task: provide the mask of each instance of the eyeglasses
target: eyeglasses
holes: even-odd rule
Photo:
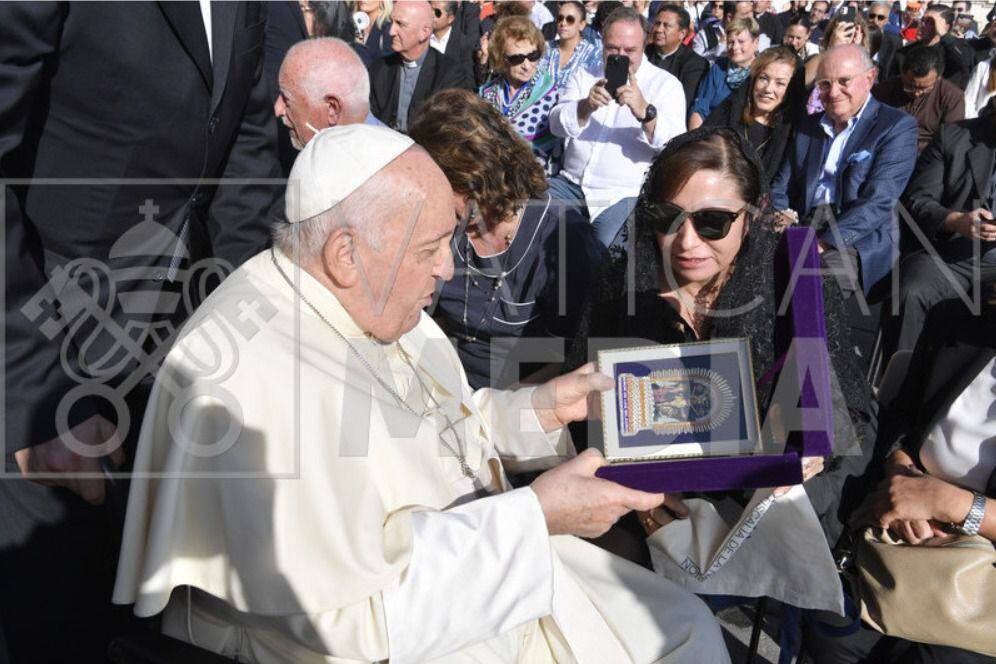
[[[868,15],[868,19],[876,21],[881,21],[883,22],[888,20],[888,15],[869,13]]]
[[[638,223],[648,224],[658,233],[667,235],[677,233],[680,229],[685,219],[689,219],[698,235],[704,240],[719,240],[725,238],[729,233],[733,223],[748,208],[749,204],[736,211],[716,209],[706,209],[690,212],[670,202],[656,203],[644,201],[637,207]]]
[[[903,92],[914,97],[918,97],[927,94],[933,90],[936,84],[936,83],[929,84],[931,85],[921,87],[914,85],[911,86],[903,85]]]
[[[504,55],[504,59],[507,64],[514,66],[520,65],[527,59],[531,62],[537,62],[541,56],[539,50],[535,50],[527,54],[522,54]]]
[[[833,83],[837,83],[838,86],[843,89],[848,89],[855,81],[863,76],[868,70],[859,75],[847,77],[841,77],[835,80],[825,79],[816,80],[815,85],[819,91],[825,93],[831,90]]]
[[[573,25],[577,20],[576,16],[568,14],[570,15],[557,15],[556,20],[557,24],[565,23],[568,25]]]

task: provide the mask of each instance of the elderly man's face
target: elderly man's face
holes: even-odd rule
[[[450,242],[458,221],[455,215],[452,191],[446,178],[432,160],[424,153],[406,155],[404,180],[413,184],[409,205],[393,219],[384,219],[381,248],[373,249],[359,238],[357,250],[372,291],[363,326],[367,332],[383,342],[394,341],[417,325],[423,309],[431,304],[438,283],[453,277],[453,258],[450,248]],[[422,207],[409,237],[408,231],[412,222],[411,214],[417,207],[418,201],[422,201]],[[389,293],[381,311],[378,305],[384,291]]]
[[[274,112],[277,117],[288,129],[291,142],[294,148],[298,150],[303,149],[306,143],[314,136],[316,131],[326,128],[328,122],[322,106],[310,103],[307,97],[299,87],[294,85],[287,71],[282,67],[278,79],[280,91],[274,106]]]
[[[417,0],[409,0],[396,3],[392,15],[392,22],[390,30],[391,44],[393,50],[410,59],[415,59],[420,56],[431,32],[431,9],[428,3]]]
[[[856,51],[857,47],[845,47],[849,50],[836,52],[824,57],[817,72],[816,83],[821,101],[828,116],[836,123],[845,123],[855,116],[866,102],[875,78],[875,67],[866,69],[861,57]]]
[[[610,25],[603,38],[603,58],[615,54],[628,56],[630,62],[629,73],[633,76],[642,63],[643,56],[644,36],[643,28],[639,23],[631,21],[619,21]]]

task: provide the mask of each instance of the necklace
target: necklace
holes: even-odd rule
[[[361,363],[369,374],[403,407],[420,419],[424,419],[433,409],[428,409],[419,413],[403,399],[399,393],[380,376],[366,358],[349,340],[296,286],[278,262],[276,256],[276,249],[271,247],[271,259],[275,267],[291,289],[312,312],[344,343],[350,351]],[[419,373],[411,363],[407,355],[399,345],[399,353],[406,365],[410,368],[423,391],[435,405],[437,411],[443,418],[447,425],[440,433],[440,439],[449,451],[457,458],[462,474],[476,484],[477,476],[470,467],[467,461],[466,453],[453,424],[423,381]],[[450,431],[456,441],[456,447],[450,444],[442,434],[446,431]]]
[[[758,145],[754,147],[755,151],[760,154],[762,150],[771,139],[773,133],[769,133],[769,135]],[[751,143],[750,138],[748,134],[748,127],[745,125],[743,129],[744,136],[748,143]],[[761,123],[754,123],[759,125]]]

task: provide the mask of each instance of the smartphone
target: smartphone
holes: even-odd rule
[[[619,87],[627,85],[630,61],[627,55],[610,54],[607,58],[605,70],[606,85],[606,89],[614,99]]]
[[[838,12],[837,16],[839,16],[841,21],[845,21],[853,23],[855,21],[856,11],[856,7],[849,5]]]

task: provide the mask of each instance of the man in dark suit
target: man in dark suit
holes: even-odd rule
[[[480,38],[481,10],[479,3],[468,0],[457,0],[458,6],[455,25],[467,41],[473,44],[473,49],[476,49]]]
[[[825,111],[807,118],[799,124],[785,159],[772,185],[772,202],[776,210],[792,209],[804,222],[818,227],[822,259],[836,275],[845,295],[869,291],[877,282],[889,274],[898,237],[898,224],[894,207],[911,174],[916,158],[916,121],[909,115],[878,103],[870,94],[876,71],[866,51],[855,45],[842,45],[825,52],[817,71],[816,82]]]
[[[455,23],[459,6],[457,0],[432,0],[431,4],[434,16],[432,25],[433,33],[430,39],[430,46],[458,64],[462,71],[465,87],[473,90],[474,72],[473,52],[477,46],[477,40],[471,41],[460,31]]]
[[[899,74],[893,71],[892,63],[896,53],[902,46],[902,40],[897,31],[890,31],[889,17],[892,3],[880,1],[870,3],[867,12],[869,31],[875,40],[874,33],[879,33],[880,44],[875,55],[879,76],[879,81],[884,81]]]
[[[397,2],[392,15],[391,37],[394,53],[374,61],[370,69],[370,108],[373,115],[388,126],[404,132],[420,106],[431,94],[441,89],[469,87],[460,65],[430,47],[429,42],[432,31],[433,12],[429,2]]]
[[[694,101],[699,83],[708,70],[709,65],[707,60],[697,54],[683,43],[689,33],[691,24],[690,16],[684,8],[676,4],[666,3],[660,6],[651,29],[651,42],[646,49],[646,56],[651,63],[670,73],[680,81],[684,91],[687,111]]]
[[[891,70],[887,72],[889,78],[901,73],[904,68],[903,61],[910,50],[918,44],[924,44],[938,51],[943,65],[942,76],[964,90],[972,74],[975,64],[975,51],[965,41],[954,36],[950,31],[954,16],[953,10],[944,5],[937,4],[928,7],[922,20],[917,41],[898,49],[894,58]]]
[[[904,226],[905,257],[899,268],[899,296],[896,301],[897,325],[888,336],[896,350],[910,350],[914,347],[930,310],[945,301],[966,304],[978,301],[981,286],[996,281],[996,223],[994,216],[993,186],[996,182],[996,115],[986,114],[978,118],[941,126],[921,156],[902,200],[910,216],[911,227]],[[975,242],[980,242],[979,253],[975,253]]]
[[[140,2],[109,5],[65,3],[3,3],[0,7],[0,109],[0,179],[5,180],[5,478],[0,483],[0,612],[10,661],[103,661],[114,624],[109,600],[117,555],[122,491],[110,490],[106,505],[104,473],[125,459],[120,443],[136,439],[151,379],[174,331],[217,279],[201,280],[191,265],[208,258],[236,266],[268,245],[270,216],[280,187],[261,184],[219,184],[212,179],[276,177],[275,128],[262,69],[265,4]]]

